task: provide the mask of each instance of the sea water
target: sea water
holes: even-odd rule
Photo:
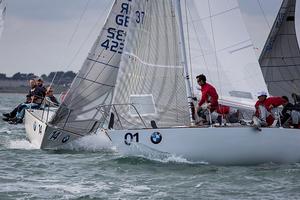
[[[136,157],[130,157],[119,154],[116,150],[101,139],[101,135],[92,135],[74,143],[66,149],[55,151],[45,151],[37,149],[27,141],[23,124],[12,125],[0,120],[0,200],[13,199],[75,199],[185,199],[271,199],[300,199],[300,164],[279,165],[271,163],[255,166],[215,166],[204,163],[191,163],[182,158],[174,156],[156,156],[152,154]],[[25,94],[0,94],[0,113],[9,111],[25,99]]]

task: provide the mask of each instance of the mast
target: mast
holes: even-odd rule
[[[6,5],[4,0],[0,0],[0,37],[3,31],[4,25],[4,20],[6,13]]]
[[[189,107],[190,118],[191,124],[194,124],[194,120],[192,114],[192,103],[193,105],[192,98],[192,93],[191,89],[190,76],[188,70],[187,58],[185,42],[185,38],[184,33],[182,16],[181,7],[181,0],[177,0],[177,9],[179,22],[179,26],[180,44],[182,51],[182,63],[184,67],[184,72],[186,88],[187,95]]]

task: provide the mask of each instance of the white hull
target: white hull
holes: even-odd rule
[[[194,162],[206,162],[211,164],[232,165],[244,165],[266,163],[270,162],[281,163],[300,162],[300,130],[294,129],[272,128],[263,128],[261,132],[249,127],[220,127],[218,128],[183,128],[161,129],[130,130],[114,130],[107,132],[110,138],[119,151],[126,154],[137,155],[141,154],[141,149],[159,153],[165,153],[181,157]],[[151,141],[151,135],[155,132],[159,132],[162,138],[161,143],[155,144]],[[138,136],[138,142],[136,142]]]
[[[58,129],[55,127],[53,127],[46,123],[46,118],[50,119],[51,116],[45,117],[44,121],[42,115],[43,110],[26,110],[25,113],[25,128],[27,137],[31,143],[35,146],[40,149],[56,149],[60,148],[70,142],[82,136],[77,134],[72,133],[62,130]]]

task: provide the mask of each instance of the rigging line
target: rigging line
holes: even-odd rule
[[[94,67],[97,62],[94,61],[94,62],[91,66],[89,70],[84,74],[86,78],[88,76]],[[102,74],[103,73],[107,66],[113,66],[111,65],[104,65],[104,66],[100,72],[95,79],[97,80]],[[77,95],[79,95],[83,94],[87,89],[93,86],[93,83],[90,83],[90,84],[86,86],[84,90]],[[111,63],[110,62],[114,57],[114,56],[119,54],[116,52],[114,53],[113,53],[111,57],[108,59],[107,63]],[[98,60],[100,58],[102,54],[102,53],[106,50],[102,49],[95,60]],[[81,84],[77,84],[79,85],[72,90],[76,90],[79,86],[80,88]],[[98,43],[98,38],[100,43],[100,37],[98,37],[97,41]],[[88,95],[87,96],[91,95],[93,92]],[[86,58],[89,59],[91,58]],[[119,27],[118,25],[117,27]],[[119,63],[120,65],[120,62]]]
[[[77,76],[77,78],[91,82],[97,84],[109,87],[113,87],[112,88],[116,86],[110,85],[96,81],[89,79],[83,77]]]
[[[99,16],[96,21],[96,22],[93,27],[88,34],[86,38],[80,45],[77,51],[67,66],[66,69],[70,68],[70,67],[81,51],[83,47],[86,43],[89,38],[90,38],[92,34],[98,26],[97,26],[99,22],[103,16],[103,12],[101,12]],[[109,6],[110,8],[111,2],[112,1],[107,1],[107,3],[104,10],[108,10]],[[62,78],[62,76],[61,76],[58,81],[57,85],[59,85]]]
[[[262,7],[260,0],[257,0],[259,6],[261,11],[262,11],[263,16],[266,23],[269,29],[270,31],[271,29],[271,28],[270,24],[267,19],[266,15]]]
[[[85,14],[89,4],[90,0],[87,0],[87,2],[83,11],[77,23],[69,41],[67,45],[67,49],[68,48],[73,40],[73,37],[74,39],[76,33],[78,30],[80,24],[84,15]],[[51,88],[57,75],[58,71],[56,71],[54,76],[51,82],[50,86]],[[58,82],[58,85],[61,79],[61,76]]]
[[[192,61],[191,54],[190,37],[189,26],[188,18],[188,14],[187,1],[185,0],[185,11],[186,19],[187,33],[187,37],[188,51],[189,57],[190,73],[190,77],[192,78],[190,78],[192,86],[192,88],[196,87],[194,85],[194,78],[192,77],[193,75]],[[192,89],[192,96],[195,97],[194,89]]]
[[[237,51],[253,46],[252,40],[250,39],[246,39],[248,40],[245,40],[241,42],[236,43],[232,45],[228,46],[218,50],[216,51],[220,52],[230,49],[235,48],[233,47],[239,46],[248,42],[251,42],[250,43],[250,44],[248,43],[248,45],[241,47],[240,47],[237,49],[230,51],[228,52],[233,53],[236,51]],[[213,54],[215,53],[205,53],[207,54],[197,56],[193,58],[203,57],[204,55],[208,56]],[[195,50],[197,50],[196,48]],[[299,57],[300,59],[300,56]]]
[[[204,64],[209,76],[211,77],[210,75],[210,71],[208,65],[208,63],[207,63],[205,55],[207,54],[204,53],[204,49],[202,47],[201,42],[197,33],[196,27],[194,22],[192,21],[191,20],[193,30],[194,30],[195,35],[196,33],[196,39],[198,44],[200,48],[201,53],[201,57],[203,57]],[[188,6],[188,11],[190,16],[193,16],[191,15],[191,11]],[[199,17],[200,19],[200,16]]]
[[[84,90],[82,90],[83,91],[78,94],[79,95],[80,95],[85,92],[85,89],[86,90],[92,86],[93,86],[93,83],[89,84],[88,86],[86,86]],[[88,76],[94,66],[95,63],[93,63],[92,66],[91,66],[89,71],[85,73],[86,77]],[[116,53],[112,54],[112,56],[108,59],[108,63],[110,63],[110,61],[115,57],[113,56],[118,55],[117,51]],[[108,66],[104,66],[100,73],[96,78],[97,79],[98,79],[106,68]],[[104,51],[104,50],[103,48],[99,54],[98,54],[96,59],[94,60],[98,60]],[[96,90],[98,89],[94,89],[93,92],[90,93],[85,96],[88,96],[92,95],[95,90]],[[77,87],[77,88],[80,87],[80,83]],[[116,26],[119,27],[119,26],[120,25]],[[75,87],[74,90],[76,89]],[[75,104],[77,104],[76,102]],[[119,63],[120,65],[120,62]]]
[[[239,6],[237,6],[230,9],[226,10],[223,11],[210,16],[205,17],[197,19],[198,20],[190,20],[193,22],[204,21],[204,20],[220,16],[221,15],[225,14],[233,10],[235,10],[239,8]]]
[[[210,23],[212,34],[214,48],[215,54],[216,67],[217,71],[219,85],[221,96],[222,99],[222,89],[220,77],[219,66],[219,64],[217,56],[216,44],[215,37],[214,33],[213,24],[212,18],[210,18]],[[209,11],[209,15],[212,16],[211,7],[210,0],[208,0]]]
[[[94,62],[91,66],[89,70],[84,74],[86,78],[89,75],[94,66],[96,62]],[[83,90],[79,93],[77,94],[79,95],[83,94],[87,89],[93,86],[93,83],[90,83],[90,84],[86,86],[84,90]],[[99,73],[95,79],[98,79],[102,74],[106,68],[108,66],[104,66],[100,73]],[[108,59],[107,63],[111,63],[110,62],[114,57],[114,56],[119,54],[116,52],[114,53],[113,53],[111,57]],[[102,49],[98,55],[95,57],[98,57],[94,60],[98,60],[101,57],[102,53],[106,50]],[[75,90],[81,86],[81,84],[78,84],[78,86],[74,88],[71,89],[74,90]],[[100,42],[100,37],[99,35],[96,41],[96,42]],[[93,93],[91,93],[85,96],[89,96]],[[110,9],[111,11],[114,7],[114,4],[111,9]],[[104,27],[107,21],[105,21],[104,25],[103,27]],[[104,28],[103,28],[101,30],[101,34],[102,32]],[[117,27],[118,29],[120,25],[118,25]],[[119,63],[120,65],[120,62]]]
[[[84,15],[85,15],[87,9],[90,2],[90,0],[87,0],[87,1],[84,8],[83,12],[82,12],[80,17],[75,27],[75,29],[72,34],[67,46],[69,47],[72,42],[74,38],[76,33],[77,33],[79,26],[80,25]]]

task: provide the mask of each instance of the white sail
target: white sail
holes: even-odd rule
[[[189,30],[189,34],[190,50],[190,54],[192,61],[192,78],[195,78],[199,74],[204,73],[207,77],[209,82],[215,86],[221,99],[236,104],[253,106],[253,104],[256,100],[256,95],[258,91],[267,90],[253,47],[252,42],[243,21],[239,6],[236,0],[218,1],[220,0],[187,0],[187,9],[182,9],[187,10],[187,19]]]
[[[6,5],[4,0],[0,0],[0,37],[2,33],[4,28],[4,21],[6,13]]]
[[[130,10],[132,2],[131,0],[116,0],[112,7],[111,11],[101,32],[84,63],[72,84],[72,85],[65,98],[52,120],[50,124],[59,128],[65,130],[83,135],[90,133],[96,130],[106,117],[98,108],[99,105],[111,104],[120,63],[121,57],[123,51],[126,34],[128,27],[130,15]],[[105,108],[108,112],[110,108]]]
[[[289,96],[294,92],[296,93],[300,93],[300,52],[296,34],[295,25],[295,12],[296,0],[284,0],[275,21],[265,45],[261,54],[259,60],[263,74],[269,90],[270,94],[276,96],[280,96],[284,95]]]
[[[179,38],[179,28],[177,15],[175,13],[176,5],[176,1],[172,0],[135,0],[134,15],[131,20],[130,29],[127,36],[119,74],[113,104],[133,104],[143,119],[147,127],[150,127],[150,121],[154,119],[159,127],[186,125],[190,123],[184,75]],[[137,127],[144,125],[139,119],[136,112],[129,106],[124,106],[118,109],[118,116],[122,123],[122,128],[128,128]]]

